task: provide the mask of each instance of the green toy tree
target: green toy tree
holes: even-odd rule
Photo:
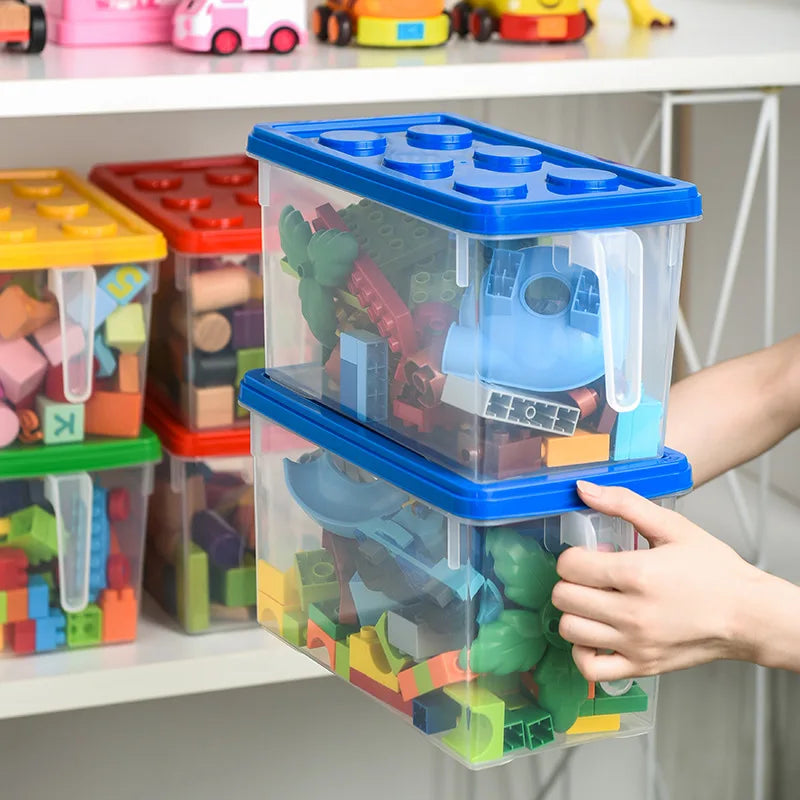
[[[539,615],[526,610],[503,610],[496,620],[481,626],[479,635],[473,643],[469,651],[469,667],[473,672],[503,675],[528,671],[538,663],[547,647],[547,642],[543,636]],[[462,650],[459,661],[463,670],[467,668],[467,652]]]
[[[565,731],[573,725],[579,714],[580,707],[588,696],[588,683],[579,671],[573,660],[571,650],[563,650],[550,646],[546,651],[536,667],[534,676],[538,689],[538,704],[551,714],[554,730],[561,732]]]

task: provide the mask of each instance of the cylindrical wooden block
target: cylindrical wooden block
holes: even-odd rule
[[[190,308],[196,313],[221,309],[245,303],[250,298],[250,273],[245,268],[234,266],[195,273],[190,276],[189,284]]]
[[[209,353],[215,353],[225,348],[231,342],[232,328],[230,321],[221,313],[213,311],[193,315],[190,322],[192,343],[199,350]],[[170,322],[174,330],[187,339],[187,331],[186,308],[182,302],[176,301],[170,309]]]

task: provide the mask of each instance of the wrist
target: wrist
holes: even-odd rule
[[[736,583],[734,590],[734,599],[726,644],[728,649],[728,658],[762,664],[769,658],[769,644],[773,640],[770,610],[773,604],[774,577],[745,562],[744,573]]]

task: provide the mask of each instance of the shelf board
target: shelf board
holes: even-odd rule
[[[165,615],[146,602],[136,643],[21,657],[0,659],[0,719],[238,688],[326,676],[327,671],[255,625],[250,628],[190,636],[179,631]]]
[[[563,45],[519,45],[497,42],[452,41],[444,48],[397,50],[335,47],[312,42],[288,56],[252,52],[227,58],[178,51],[170,46],[95,48],[65,48],[50,44],[41,56],[0,53],[0,117],[304,106],[402,101],[439,101],[451,99],[516,97],[794,85],[800,84],[800,50],[797,46],[798,13],[788,0],[762,0],[745,4],[736,0],[662,0],[679,22],[673,30],[634,30],[629,27],[623,2],[607,0],[601,7],[599,24],[583,42]]]

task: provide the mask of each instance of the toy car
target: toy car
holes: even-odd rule
[[[173,22],[173,44],[178,48],[200,52],[211,52],[218,55],[231,55],[240,49],[249,50],[267,50],[281,54],[288,54],[306,40],[306,10],[304,0],[285,0],[279,5],[269,0],[182,0],[176,10]]]
[[[471,0],[456,3],[451,13],[453,29],[461,38],[471,35],[476,41],[485,42],[496,32],[500,38],[513,41],[538,42],[566,42],[580,40],[592,26],[587,12],[581,7],[580,0],[501,0]]]
[[[43,8],[38,5],[30,5],[20,0],[0,0],[0,44],[6,44],[10,49],[28,53],[39,53],[44,49],[47,39],[46,17]]]
[[[450,21],[440,0],[398,0],[390,3],[383,0],[327,0],[326,4],[317,6],[312,14],[312,29],[319,41],[328,41],[339,46],[346,46],[355,38],[357,44],[376,47],[411,47],[440,45],[448,40],[451,32]]]

